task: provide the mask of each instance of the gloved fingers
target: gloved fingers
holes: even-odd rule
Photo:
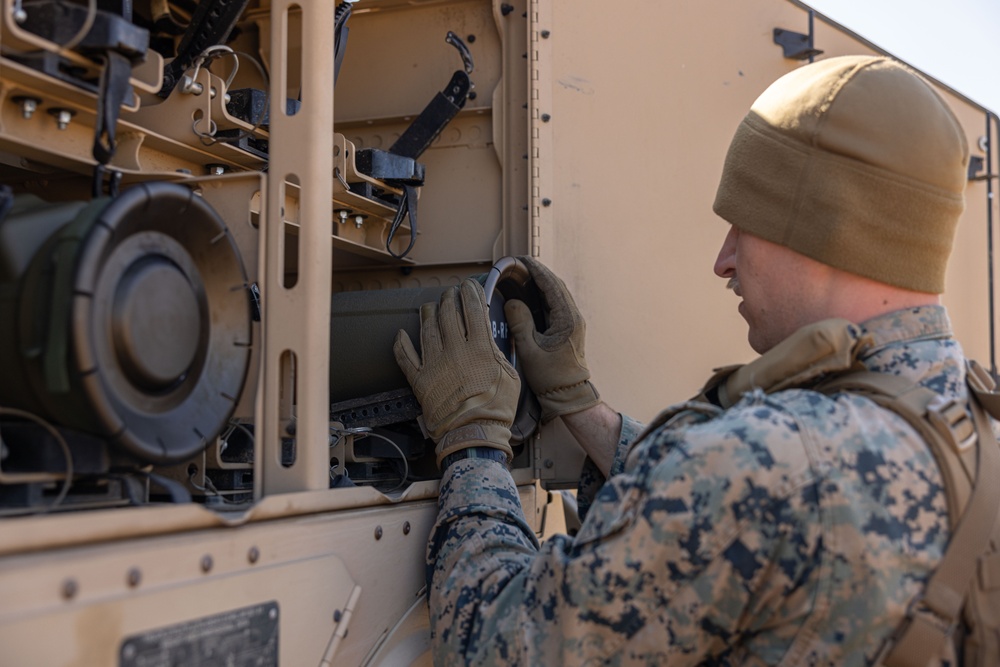
[[[492,336],[483,287],[473,279],[466,279],[461,285],[461,302],[465,328],[469,341],[484,341],[488,343],[492,340]]]
[[[431,302],[420,305],[420,318],[421,322],[420,333],[421,349],[425,356],[441,354],[443,346],[438,320],[438,304]]]
[[[530,344],[537,344],[538,333],[536,329],[533,316],[528,306],[520,300],[512,299],[505,303],[504,309],[507,322],[515,341],[515,345],[522,348]]]
[[[579,318],[578,310],[570,292],[564,282],[543,264],[534,258],[525,256],[520,258],[528,269],[529,273],[540,291],[545,301],[549,317],[549,325],[544,332],[539,332],[548,337],[558,337],[566,335],[572,332]]]
[[[456,285],[448,288],[441,296],[438,311],[438,321],[440,329],[442,346],[453,345],[466,339],[465,324],[459,300],[459,289]]]
[[[413,384],[421,366],[421,361],[420,356],[415,349],[409,336],[404,330],[400,329],[396,335],[393,347],[394,355],[397,363],[411,385]]]

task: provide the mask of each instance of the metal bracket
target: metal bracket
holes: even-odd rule
[[[814,48],[814,10],[808,10],[808,35],[781,28],[773,28],[773,42],[783,47],[783,57],[798,60],[808,60],[813,63],[814,57],[823,54],[822,50]]]
[[[967,176],[969,181],[981,181],[997,179],[997,174],[986,173],[982,173],[985,169],[985,158],[981,156],[970,156]]]
[[[798,60],[806,60],[824,52],[813,47],[813,39],[811,34],[804,34],[780,28],[774,28],[773,33],[773,40],[775,44],[782,46],[784,57]]]

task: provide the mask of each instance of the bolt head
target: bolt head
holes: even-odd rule
[[[380,540],[382,538],[383,534],[383,530],[381,526],[377,526],[375,529],[374,534],[376,540]]]
[[[20,100],[22,112],[23,119],[30,119],[38,107],[38,100],[31,98],[23,98]]]
[[[55,117],[58,129],[62,130],[66,129],[74,114],[74,112],[68,109],[49,109],[48,113]]]

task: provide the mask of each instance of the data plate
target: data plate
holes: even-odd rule
[[[273,601],[194,620],[132,636],[123,640],[120,651],[120,667],[172,667],[178,665],[189,667],[278,667],[278,603]]]

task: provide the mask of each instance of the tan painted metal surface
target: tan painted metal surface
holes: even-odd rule
[[[714,367],[753,358],[734,299],[711,269],[727,227],[710,209],[729,140],[749,106],[771,81],[802,64],[784,57],[771,37],[774,27],[808,33],[808,12],[791,3],[712,0],[696,3],[644,3],[627,11],[587,0],[578,2],[537,3],[539,22],[532,38],[547,29],[550,37],[533,42],[540,49],[539,102],[533,109],[533,127],[539,128],[537,188],[553,204],[537,209],[538,255],[567,281],[588,320],[588,359],[598,386],[608,402],[643,420],[651,419],[659,409],[693,394]],[[986,184],[972,181],[949,273],[946,298],[957,333],[972,356],[988,361],[986,222]],[[872,53],[871,47],[817,19],[814,44],[827,56]],[[942,90],[966,129],[973,155],[984,155],[977,143],[985,131],[985,112]],[[542,113],[552,116],[549,123],[536,123]],[[611,12],[614,20],[598,19]]]

